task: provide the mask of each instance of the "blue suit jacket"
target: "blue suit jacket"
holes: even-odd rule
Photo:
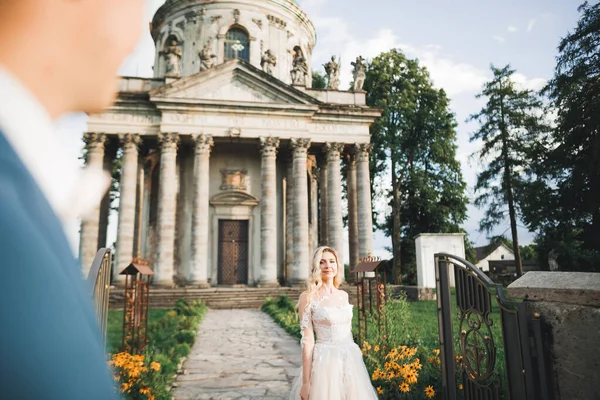
[[[46,399],[68,400],[95,399],[103,400],[116,398],[112,391],[111,378],[92,307],[91,294],[84,282],[59,220],[29,173],[11,146],[0,131],[0,398],[41,400]]]

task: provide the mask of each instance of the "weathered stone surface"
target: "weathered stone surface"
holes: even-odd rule
[[[174,399],[179,400],[204,399],[246,399],[250,400],[267,399],[284,399],[288,397],[293,379],[298,375],[301,364],[300,347],[298,341],[289,335],[273,322],[269,316],[258,310],[209,310],[201,323],[194,348],[182,368],[188,373],[177,377],[178,385],[174,392]]]
[[[597,399],[600,392],[600,348],[597,341],[600,336],[600,308],[570,304],[542,301],[531,302],[532,310],[540,314],[551,336],[550,354],[551,378],[553,382],[555,396],[555,400],[586,399]]]
[[[544,301],[583,305],[600,307],[600,273],[566,272],[551,272],[533,271],[527,273],[507,287],[509,297],[525,299],[533,301]]]

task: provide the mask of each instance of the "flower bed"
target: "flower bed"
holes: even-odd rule
[[[148,328],[148,344],[143,354],[135,355],[121,352],[112,355],[109,364],[112,366],[116,392],[120,392],[124,398],[134,400],[171,400],[170,390],[175,377],[182,362],[189,354],[194,343],[198,326],[207,308],[202,302],[187,303],[184,299],[180,299],[174,308],[170,310],[159,319],[152,322]]]

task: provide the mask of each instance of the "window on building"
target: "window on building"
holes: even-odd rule
[[[224,55],[225,60],[239,58],[249,62],[249,46],[250,46],[248,33],[242,29],[237,27],[233,27],[227,32],[225,40],[225,44]]]

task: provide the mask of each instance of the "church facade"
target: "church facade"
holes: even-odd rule
[[[329,78],[328,89],[311,89],[311,57],[317,34],[309,18],[293,0],[167,0],[155,15],[150,29],[156,46],[154,78],[120,77],[118,101],[107,111],[89,116],[86,139],[88,164],[102,165],[110,171],[118,158],[120,163],[118,222],[114,280],[119,283],[118,273],[138,256],[147,261],[155,273],[153,284],[167,287],[233,285],[271,286],[303,283],[308,279],[312,254],[317,245],[328,244],[343,254],[342,161],[346,166],[350,260],[339,260],[352,266],[372,251],[373,236],[369,171],[369,128],[381,111],[365,106],[364,65],[359,57],[354,64],[353,90],[339,91],[339,66],[333,57],[326,67]],[[80,260],[86,274],[99,247],[105,247],[110,202],[107,196],[91,216],[81,223]]]

